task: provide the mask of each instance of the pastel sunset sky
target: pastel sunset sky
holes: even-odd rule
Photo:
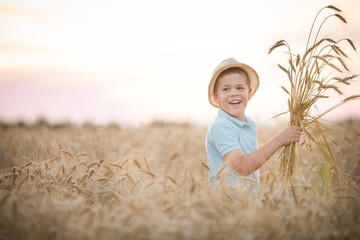
[[[287,109],[287,96],[281,89],[281,85],[288,86],[287,76],[277,67],[277,63],[283,63],[286,55],[280,50],[268,55],[268,50],[277,40],[286,39],[297,54],[304,51],[311,24],[318,10],[331,3],[341,9],[348,24],[344,24],[334,18],[325,23],[321,36],[331,37],[335,39],[351,38],[360,50],[360,0],[307,0],[299,1],[291,0],[257,1],[233,0],[218,1],[192,0],[173,1],[159,0],[146,1],[112,0],[64,0],[60,1],[38,0],[0,0],[0,121],[25,121],[32,122],[41,117],[54,122],[69,121],[76,122],[91,121],[101,124],[110,122],[143,124],[153,120],[178,121],[187,121],[192,123],[209,124],[218,111],[207,102],[207,89],[212,71],[220,61],[232,57],[255,68],[260,76],[260,88],[249,104],[246,113],[260,123]],[[354,101],[326,115],[329,120],[339,120],[349,118],[360,118],[360,101]],[[346,96],[338,96],[335,92],[332,98],[318,105],[320,112],[344,99],[347,95],[360,94],[360,78],[358,77],[350,87],[342,88]],[[347,63],[352,73],[360,74],[360,54],[349,51]],[[331,12],[326,10],[320,18]]]

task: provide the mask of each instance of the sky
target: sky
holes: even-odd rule
[[[280,88],[288,84],[287,76],[276,66],[286,60],[286,54],[280,49],[268,55],[268,50],[277,40],[284,39],[290,43],[294,52],[301,54],[304,50],[311,24],[319,9],[330,4],[342,9],[347,25],[333,19],[326,22],[320,35],[337,39],[350,38],[360,50],[360,0],[308,0],[298,1],[292,0],[256,1],[230,0],[221,1],[189,0],[176,1],[156,0],[151,1],[103,0],[65,0],[59,1],[37,0],[0,0],[0,121],[20,121],[33,122],[40,118],[45,118],[52,122],[70,121],[77,123],[88,121],[96,123],[142,124],[157,120],[209,124],[218,111],[208,103],[207,90],[213,69],[224,59],[232,57],[251,66],[258,72],[260,79],[260,88],[248,104],[246,114],[261,123],[287,110],[287,96]],[[342,120],[348,118],[360,118],[360,101],[353,101],[324,116],[330,120]],[[323,111],[350,95],[360,94],[360,78],[356,78],[350,87],[343,88],[344,96],[335,95],[318,105],[318,111]],[[347,63],[352,74],[360,72],[360,54],[349,51]],[[332,11],[326,10],[318,19],[322,19]]]

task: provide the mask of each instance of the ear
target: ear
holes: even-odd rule
[[[219,100],[218,96],[216,92],[214,92],[214,99],[217,104],[221,104],[219,102]]]
[[[249,88],[248,96],[248,100],[250,100],[252,97],[251,92],[252,94],[252,89]]]

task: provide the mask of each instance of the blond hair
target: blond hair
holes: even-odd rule
[[[226,75],[235,74],[239,74],[245,77],[246,81],[246,85],[247,84],[249,88],[250,86],[250,79],[248,75],[243,69],[236,67],[231,67],[233,68],[229,68],[220,73],[220,74],[217,79],[215,83],[214,89],[214,93],[216,91],[217,87],[217,83],[220,78]]]

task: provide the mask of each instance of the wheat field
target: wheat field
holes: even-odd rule
[[[303,143],[299,150],[312,152],[312,159],[303,159],[291,183],[281,181],[278,153],[260,169],[261,183],[259,196],[249,196],[247,189],[228,187],[224,182],[218,189],[210,189],[208,185],[208,169],[204,144],[207,127],[156,122],[138,127],[114,126],[96,126],[89,124],[78,126],[68,124],[53,126],[44,123],[27,126],[23,124],[3,124],[0,129],[0,239],[360,239],[360,121],[349,121],[330,125],[329,137],[339,169],[337,174],[323,162],[317,162],[315,149]],[[258,134],[260,147],[283,127],[282,123],[259,124]]]

